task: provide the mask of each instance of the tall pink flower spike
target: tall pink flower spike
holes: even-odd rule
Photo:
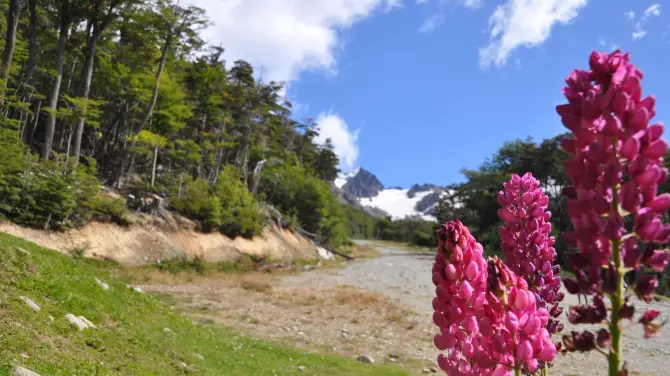
[[[656,277],[648,272],[661,272],[667,266],[670,254],[667,250],[653,250],[652,244],[664,244],[670,240],[670,226],[661,222],[660,215],[670,209],[670,194],[657,195],[658,186],[666,181],[669,171],[663,167],[663,157],[667,149],[667,142],[661,138],[664,128],[662,123],[648,124],[655,115],[655,98],[651,96],[643,97],[641,88],[642,72],[630,63],[629,55],[618,50],[610,54],[593,52],[589,59],[590,71],[574,70],[568,78],[563,92],[569,103],[556,107],[564,125],[572,132],[572,138],[563,139],[562,146],[571,156],[565,166],[567,175],[574,185],[564,188],[563,193],[568,198],[567,209],[575,230],[563,234],[563,240],[579,251],[568,255],[568,261],[576,272],[576,278],[563,279],[569,293],[593,295],[592,305],[571,307],[567,318],[572,324],[586,323],[595,324],[608,321],[609,329],[602,329],[595,335],[587,331],[563,337],[567,351],[587,351],[600,347],[607,355],[610,376],[615,376],[627,373],[622,366],[620,319],[633,319],[634,308],[624,290],[623,274],[634,269],[640,277],[633,283],[636,296],[649,302],[658,284]],[[662,326],[652,322],[659,314],[652,310],[644,313],[639,321],[645,329],[645,336],[653,335]],[[611,312],[608,319],[604,299],[605,295],[611,300]],[[626,220],[630,218],[629,225],[634,231],[627,234]]]
[[[499,228],[501,243],[501,248],[505,255],[505,264],[519,276],[523,277],[536,297],[539,306],[547,308],[551,317],[547,324],[547,329],[550,334],[562,331],[563,325],[558,319],[563,311],[559,304],[565,296],[560,290],[560,267],[554,264],[557,255],[554,247],[555,239],[551,234],[552,225],[549,221],[552,212],[548,211],[549,198],[540,187],[540,182],[529,173],[525,173],[522,178],[515,174],[510,181],[504,183],[504,190],[499,193],[498,201],[502,208],[498,210],[499,217],[504,221],[504,225]]]
[[[436,296],[433,301],[434,312],[433,321],[440,329],[434,340],[436,347],[443,352],[438,357],[438,365],[443,371],[452,376],[467,375],[510,375],[514,372],[535,372],[541,364],[552,361],[556,354],[556,347],[551,341],[546,327],[550,316],[546,308],[538,308],[534,292],[530,291],[525,280],[518,277],[497,258],[484,260],[482,247],[460,221],[450,221],[438,230],[438,250],[433,268],[433,281],[436,286]]]

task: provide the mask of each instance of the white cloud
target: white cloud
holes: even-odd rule
[[[643,16],[647,17],[654,16],[659,16],[660,14],[661,5],[659,4],[654,4],[646,9],[643,14]]]
[[[601,35],[598,40],[598,44],[603,47],[607,47],[608,45],[608,43]],[[612,51],[614,51],[618,49],[619,47],[619,45],[614,42],[610,42],[612,43],[609,43],[609,49]]]
[[[633,10],[629,10],[629,11],[625,13],[625,16],[629,19],[633,20],[635,16],[635,12]]]
[[[640,39],[646,36],[647,32],[644,28],[644,24],[651,18],[660,16],[661,10],[661,4],[654,4],[646,8],[639,20],[635,24],[635,30],[631,33],[634,40]],[[634,14],[631,10],[633,17],[629,17],[632,21]]]
[[[577,16],[579,10],[587,4],[588,0],[508,0],[506,4],[497,6],[494,12],[489,19],[490,43],[479,50],[480,60],[480,67],[487,68],[492,64],[503,67],[514,50],[521,46],[532,47],[540,45],[550,36],[551,28],[556,24],[566,24]]]
[[[388,11],[402,6],[402,0],[187,0],[188,3],[205,8],[214,25],[206,30],[203,35],[205,39],[214,44],[221,43],[225,49],[224,58],[231,63],[238,59],[248,60],[255,68],[263,67],[263,80],[289,81],[297,78],[301,71],[322,70],[332,73],[336,71],[336,50],[342,47],[341,33],[360,21],[369,17],[376,11]]]
[[[428,0],[416,0],[416,4],[420,5],[425,4],[426,4],[430,1]]]
[[[464,0],[463,3],[463,4],[465,7],[475,9],[481,7],[483,4],[483,0]]]
[[[418,29],[419,34],[420,33],[426,33],[434,30],[443,23],[444,19],[443,15],[441,14],[437,14],[430,17],[425,20],[424,21]]]
[[[356,164],[359,154],[358,139],[359,133],[359,129],[350,131],[345,121],[338,115],[331,112],[319,114],[315,121],[319,130],[319,135],[316,139],[316,143],[323,144],[329,137],[333,144],[335,153],[337,154],[340,160],[340,167],[344,169],[352,169]]]

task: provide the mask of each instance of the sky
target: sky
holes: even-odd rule
[[[231,63],[239,58],[249,61],[264,81],[282,81],[286,83],[286,96],[293,103],[295,119],[315,118],[321,130],[320,141],[331,138],[340,159],[340,168],[345,172],[361,166],[374,173],[384,185],[408,187],[416,183],[450,184],[463,181],[462,168],[474,169],[492,156],[504,142],[531,136],[537,141],[565,132],[554,106],[566,102],[561,93],[565,78],[574,68],[588,69],[588,56],[594,50],[610,52],[618,48],[631,53],[632,61],[644,72],[643,91],[657,98],[657,121],[670,121],[670,69],[666,68],[670,59],[670,5],[661,0],[262,0],[188,0],[193,4],[207,9],[212,25],[201,32],[208,43],[224,45],[224,58]]]

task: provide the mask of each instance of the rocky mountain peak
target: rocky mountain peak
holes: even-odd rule
[[[383,185],[375,175],[368,171],[362,168],[360,168],[355,174],[347,179],[345,184],[340,188],[345,192],[357,198],[366,198],[375,197],[378,193],[384,189]]]

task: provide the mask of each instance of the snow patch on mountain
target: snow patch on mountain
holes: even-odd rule
[[[435,217],[416,210],[417,203],[422,199],[432,193],[432,191],[418,192],[412,198],[408,197],[408,193],[409,189],[386,189],[379,192],[377,196],[369,198],[358,198],[361,205],[380,209],[386,212],[394,219],[402,219],[408,217],[418,217],[424,220],[431,221],[435,220]]]

